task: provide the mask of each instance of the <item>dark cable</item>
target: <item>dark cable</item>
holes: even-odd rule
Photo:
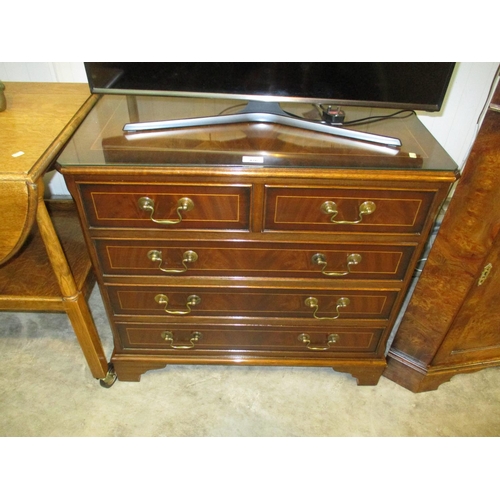
[[[344,123],[344,125],[361,124],[359,123],[367,124],[385,120],[388,119],[398,118],[396,119],[402,119],[415,114],[415,111],[411,110],[401,110],[396,112],[389,115],[384,115],[368,117],[356,120],[349,121]],[[408,113],[404,116],[397,116],[403,113]]]

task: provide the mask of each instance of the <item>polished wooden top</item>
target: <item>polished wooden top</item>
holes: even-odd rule
[[[124,125],[131,122],[143,122],[223,115],[237,111],[243,107],[245,102],[218,99],[142,96],[105,95],[93,109],[58,160],[58,164],[65,168],[102,167],[116,170],[131,165],[154,168],[203,166],[210,167],[279,167],[307,169],[312,168],[359,168],[456,171],[458,167],[413,113],[408,113],[369,124],[356,124],[351,127],[359,131],[400,138],[403,147],[395,148],[269,123],[244,123],[139,132],[123,132]],[[286,103],[281,105],[288,113],[313,120],[319,120],[318,111],[312,104]],[[344,108],[348,120],[392,114],[394,110],[363,108]]]
[[[0,113],[0,179],[23,179],[27,178],[33,182],[44,173],[46,165],[39,163],[40,159],[61,133],[81,107],[90,96],[88,84],[31,83],[5,82],[5,95],[7,102],[7,109]]]
[[[2,216],[0,223],[0,264],[14,254],[21,246],[30,230],[35,218],[37,198],[37,182],[51,165],[57,155],[95,102],[95,97],[90,96],[88,84],[32,83],[5,82],[6,111],[0,112],[0,212]]]

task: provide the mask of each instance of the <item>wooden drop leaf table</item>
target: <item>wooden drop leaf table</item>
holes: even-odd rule
[[[5,86],[6,110],[0,113],[0,244],[0,311],[63,311],[68,316],[92,374],[105,387],[110,387],[116,378],[107,360],[87,302],[87,297],[94,279],[92,268],[72,200],[45,202],[43,176],[52,166],[56,157],[97,100],[90,94],[88,84],[31,83],[6,82]]]

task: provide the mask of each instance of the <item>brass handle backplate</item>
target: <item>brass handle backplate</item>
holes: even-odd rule
[[[351,273],[351,265],[356,265],[360,263],[362,259],[360,254],[351,254],[347,256],[347,270],[343,271],[324,271],[328,264],[325,255],[321,253],[317,253],[312,256],[312,261],[314,264],[322,266],[321,270],[323,275],[330,276],[343,276],[347,275]]]
[[[376,210],[376,204],[371,201],[366,201],[360,204],[358,211],[359,215],[357,220],[350,221],[342,220],[334,220],[338,214],[338,210],[337,205],[334,201],[325,201],[321,206],[321,211],[326,214],[331,216],[330,221],[334,224],[357,224],[361,222],[364,215],[368,215],[372,213]]]
[[[189,341],[191,345],[173,345],[174,339],[174,335],[172,331],[164,331],[161,335],[164,340],[170,344],[173,349],[190,349],[194,348],[196,343],[202,338],[202,334],[198,331],[192,332],[192,335]]]
[[[481,286],[488,277],[492,269],[493,265],[490,263],[484,267],[484,268],[478,281],[477,285],[480,286]]]
[[[166,306],[164,310],[167,314],[176,315],[186,315],[190,313],[192,307],[197,305],[201,303],[201,298],[197,295],[191,295],[187,297],[186,308],[185,310],[177,310],[167,309],[169,301],[168,297],[163,294],[159,294],[155,296],[155,301],[159,304]]]
[[[141,197],[138,201],[138,205],[141,210],[145,211],[150,213],[150,220],[158,224],[169,225],[179,224],[182,220],[182,211],[186,212],[191,211],[194,207],[194,202],[190,198],[184,197],[178,200],[176,208],[178,219],[171,220],[169,219],[155,219],[154,216],[155,207],[154,200],[148,197]]]
[[[304,343],[309,350],[322,351],[328,350],[331,347],[337,342],[339,338],[339,334],[330,334],[328,337],[326,346],[310,346],[310,336],[304,333],[303,333],[298,336],[299,341]]]
[[[317,298],[313,297],[308,297],[305,301],[306,306],[314,309],[313,316],[315,319],[322,320],[334,320],[339,318],[340,314],[340,309],[347,307],[350,303],[350,299],[346,297],[342,297],[337,300],[336,307],[336,315],[331,317],[329,316],[316,316],[319,308],[319,302]]]
[[[169,269],[163,267],[163,260],[162,251],[156,250],[150,250],[147,255],[147,256],[152,262],[159,263],[157,268],[166,273],[185,273],[188,269],[187,264],[195,262],[198,260],[198,256],[196,252],[189,250],[184,252],[182,261],[183,269],[175,269],[177,268]]]

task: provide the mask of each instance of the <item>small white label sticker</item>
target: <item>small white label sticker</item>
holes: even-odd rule
[[[20,151],[11,155],[15,158],[21,156],[25,154],[23,151]]]
[[[413,159],[417,158],[417,155],[414,153],[409,153],[409,157],[411,158],[415,158]]]
[[[242,162],[245,163],[250,163],[263,164],[264,162],[264,157],[260,156],[243,156],[242,158]]]

